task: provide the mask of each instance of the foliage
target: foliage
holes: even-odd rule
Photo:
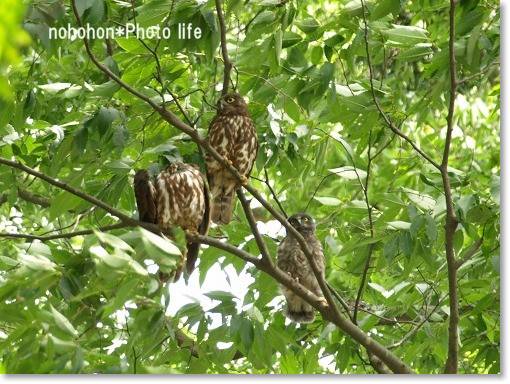
[[[371,260],[357,324],[419,373],[442,373],[448,345],[448,283],[444,244],[445,201],[440,173],[387,127],[373,101],[365,48],[362,2],[354,1],[228,1],[224,5],[234,85],[248,99],[261,144],[251,184],[274,203],[266,178],[288,214],[305,210],[315,217],[327,260],[327,280],[353,309],[367,257]],[[47,241],[0,238],[0,363],[8,373],[373,373],[364,348],[319,315],[311,325],[288,324],[283,315],[283,302],[276,281],[247,263],[214,247],[204,247],[197,273],[201,285],[214,264],[252,278],[244,297],[233,291],[204,292],[216,306],[206,309],[198,301],[184,305],[171,317],[165,309],[175,297],[171,286],[161,284],[152,262],[162,270],[175,268],[180,247],[140,229],[124,228],[108,232]],[[34,0],[27,3],[23,24],[34,42],[18,54],[8,35],[24,36],[18,26],[20,2],[0,13],[9,22],[0,24],[0,74],[6,74],[9,84],[0,79],[0,157],[14,159],[88,193],[133,217],[137,216],[131,184],[135,168],[156,169],[177,158],[203,165],[202,159],[191,139],[161,119],[148,105],[112,82],[90,62],[81,40],[48,39],[48,28],[78,25],[68,2],[57,0]],[[456,213],[460,223],[453,238],[457,259],[465,261],[458,271],[460,350],[459,373],[500,373],[499,196],[499,4],[492,0],[465,0],[457,5],[455,52],[459,82],[449,172]],[[438,162],[442,155],[449,95],[448,24],[449,1],[367,1],[368,42],[376,95],[384,111],[422,149]],[[202,29],[201,39],[138,40],[133,37],[91,41],[94,54],[126,83],[158,102],[163,91],[168,108],[182,117],[172,93],[204,137],[222,81],[222,59],[219,52],[220,36],[214,1],[135,0],[136,22],[143,26],[169,26],[176,34],[178,22],[190,23]],[[101,227],[117,222],[115,218],[89,203],[16,170],[0,165],[0,232],[48,235]],[[93,26],[115,26],[134,21],[131,1],[80,0],[79,15]],[[234,223],[211,231],[252,254],[260,254],[239,203]],[[283,231],[266,210],[252,205],[272,256]],[[367,211],[367,200],[373,221],[372,229]]]

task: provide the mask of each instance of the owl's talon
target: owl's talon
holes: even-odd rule
[[[322,298],[319,298],[319,301],[321,305],[325,307],[329,307],[329,303],[327,301],[324,297],[320,297]]]
[[[233,163],[232,162],[228,157],[224,156],[223,157],[224,161],[230,166],[233,166]]]
[[[197,229],[187,229],[189,230],[185,230],[186,236],[189,237],[194,237],[199,235],[200,234]]]
[[[249,181],[247,177],[242,175],[240,177],[241,184],[244,188],[245,187],[248,185]]]

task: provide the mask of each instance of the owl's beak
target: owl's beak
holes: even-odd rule
[[[225,105],[225,101],[221,100],[220,101],[219,105],[220,103],[220,109],[224,109],[226,104]]]

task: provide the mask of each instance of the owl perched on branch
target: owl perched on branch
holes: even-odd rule
[[[311,267],[296,238],[291,234],[287,233],[287,235],[278,246],[277,255],[277,264],[279,268],[319,297],[323,297],[320,287]],[[291,225],[303,236],[313,256],[313,258],[322,276],[324,276],[325,270],[325,260],[321,243],[317,238],[315,234],[315,224],[311,216],[304,213],[299,213],[291,216],[288,220]],[[315,316],[313,307],[284,286],[280,286],[287,302],[286,316],[293,321],[301,323],[308,323],[313,322]]]
[[[258,144],[256,130],[248,111],[247,106],[241,95],[233,92],[221,97],[217,104],[217,114],[211,122],[207,140],[212,147],[238,170],[246,180],[249,176],[257,156]],[[239,187],[239,183],[227,169],[209,154],[206,155],[207,174],[212,197],[211,214],[212,221],[219,224],[227,224],[231,221],[234,202],[235,191]]]
[[[186,231],[195,232],[206,235],[208,231],[210,219],[210,198],[206,182],[199,170],[192,165],[179,162],[170,165],[158,174],[155,182],[151,181],[148,173],[145,169],[137,171],[134,178],[134,189],[140,220],[157,224],[163,232],[168,232],[177,225]],[[191,242],[187,244],[186,269],[189,275],[193,271],[199,252],[200,244]],[[179,279],[182,266],[176,271],[175,281]]]

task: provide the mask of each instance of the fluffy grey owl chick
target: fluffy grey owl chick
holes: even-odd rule
[[[277,266],[315,294],[322,298],[322,293],[319,285],[311,267],[296,238],[291,234],[287,233],[287,236],[283,240],[278,247],[277,256]],[[304,238],[313,255],[316,264],[323,277],[325,272],[325,261],[322,246],[315,234],[315,224],[313,218],[307,214],[303,213],[298,213],[291,216],[288,221]],[[286,287],[281,286],[282,292],[286,299],[287,303],[286,316],[293,321],[301,323],[312,323],[315,317],[314,308],[299,297]]]

